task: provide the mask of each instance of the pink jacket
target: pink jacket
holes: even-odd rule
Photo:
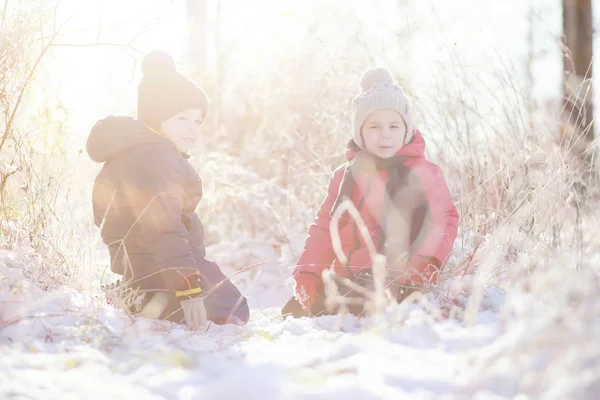
[[[418,197],[423,199],[423,215],[411,229],[410,267],[398,283],[405,284],[410,283],[421,285],[426,282],[436,282],[438,271],[449,258],[457,233],[459,217],[441,169],[435,164],[424,158],[425,142],[420,132],[416,129],[413,140],[401,148],[395,156],[405,172],[401,193],[408,198],[419,192]],[[336,273],[348,277],[357,271],[371,267],[372,259],[362,237],[357,230],[354,222],[346,212],[341,219],[338,227],[344,253],[348,259],[344,265],[335,255],[330,234],[331,211],[338,196],[344,173],[349,164],[345,163],[335,170],[329,184],[328,193],[318,212],[316,219],[309,229],[304,249],[293,272],[296,283],[296,297],[306,306],[306,300],[314,299],[322,285],[321,276],[323,270],[332,266]],[[376,246],[382,235],[382,222],[384,218],[384,200],[390,173],[388,169],[377,169],[377,177],[363,175],[355,176],[350,198],[357,208],[370,233],[372,239]],[[358,155],[350,145],[346,154],[349,163]]]

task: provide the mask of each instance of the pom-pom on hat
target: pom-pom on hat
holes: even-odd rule
[[[147,54],[142,61],[141,65],[143,76],[138,86],[138,119],[144,122],[153,128],[158,130],[161,123],[179,112],[194,108],[201,109],[205,119],[208,112],[208,99],[204,91],[194,82],[177,71],[175,62],[169,54],[163,51],[156,50]]]
[[[411,108],[411,104],[400,86],[396,84],[391,74],[387,69],[379,67],[374,67],[366,70],[363,74],[360,81],[361,93],[354,98],[352,102],[353,124],[353,137],[354,141],[359,147],[364,148],[364,145],[361,134],[361,128],[368,116],[373,112],[380,109],[391,109],[397,111],[402,117],[406,125],[406,133],[405,143],[407,143],[412,139],[413,133],[413,125]]]

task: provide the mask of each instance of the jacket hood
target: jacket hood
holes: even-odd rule
[[[413,136],[410,142],[401,147],[398,151],[393,157],[402,157],[406,158],[419,157],[424,157],[426,144],[424,139],[421,133],[417,128],[413,132]],[[353,141],[355,140],[350,140],[347,145],[346,158],[349,161],[353,160],[362,149]]]
[[[168,140],[154,133],[142,122],[131,117],[117,116],[110,116],[97,122],[92,129],[88,137],[86,148],[89,156],[95,162],[101,163],[106,161],[115,155],[131,148],[144,144],[154,143],[171,144]]]

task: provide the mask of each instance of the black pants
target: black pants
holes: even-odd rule
[[[282,316],[285,318],[290,316],[295,318],[306,317],[316,317],[326,315],[336,315],[339,311],[339,306],[329,310],[325,305],[325,295],[323,286],[321,286],[316,298],[309,305],[308,309],[305,310],[295,297],[291,297],[282,309]],[[348,287],[340,281],[336,280],[335,282],[341,295],[352,299],[353,303],[347,305],[348,312],[358,316],[362,316],[366,313],[364,307],[366,299],[363,294],[356,291]],[[352,281],[369,291],[373,291],[374,289],[372,274],[370,270],[364,270],[356,273],[352,279]]]
[[[334,315],[340,312],[340,308],[336,306],[334,309],[328,309],[325,305],[325,295],[322,285],[316,297],[309,305],[308,309],[305,310],[295,297],[292,296],[284,306],[281,311],[284,318],[291,317],[297,318],[306,317],[316,317],[326,315]],[[360,317],[368,315],[368,310],[364,309],[367,299],[362,293],[348,287],[340,281],[335,281],[341,295],[352,300],[352,302],[346,306],[349,312]],[[374,292],[374,287],[373,278],[370,270],[363,270],[358,272],[353,276],[352,281],[362,287],[369,292]],[[413,292],[419,288],[415,287],[395,287],[393,291],[398,292],[397,301],[400,302]]]
[[[336,315],[339,311],[339,307],[333,310],[327,309],[324,303],[324,295],[318,298],[315,302],[309,304],[309,308],[305,310],[295,297],[291,297],[282,309],[282,315],[284,318],[291,317],[297,318],[306,317],[317,317],[327,315]],[[352,304],[347,306],[349,312],[357,316],[364,316],[365,312],[363,304]]]

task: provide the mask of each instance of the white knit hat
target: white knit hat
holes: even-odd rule
[[[361,78],[360,84],[362,92],[354,98],[352,102],[353,120],[353,135],[355,143],[360,147],[364,148],[363,141],[361,135],[361,128],[368,116],[373,112],[380,109],[391,109],[397,111],[403,118],[406,124],[407,132],[405,142],[406,144],[412,139],[413,131],[413,125],[411,108],[411,104],[400,86],[396,85],[395,81],[387,69],[379,67],[366,69]]]

